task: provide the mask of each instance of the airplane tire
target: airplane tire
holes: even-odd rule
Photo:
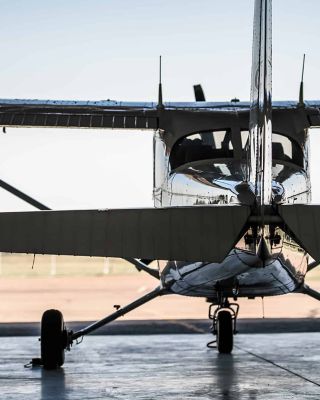
[[[50,370],[56,369],[63,365],[65,357],[64,351],[66,346],[66,332],[62,313],[59,310],[51,309],[44,312],[41,322],[41,356],[42,364],[45,369]]]
[[[230,354],[233,348],[233,325],[231,313],[223,310],[218,313],[217,318],[217,348],[219,353]]]

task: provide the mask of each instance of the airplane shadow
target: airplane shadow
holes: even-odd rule
[[[218,354],[213,361],[212,364],[215,374],[215,384],[217,388],[222,399],[233,399],[237,391],[238,382],[237,375],[236,367],[234,358],[232,354],[230,355]]]
[[[211,399],[232,400],[239,400],[242,398],[252,400],[256,400],[258,391],[249,389],[248,391],[244,391],[241,384],[244,384],[243,379],[247,379],[249,377],[244,377],[239,375],[240,366],[236,356],[231,354],[214,354],[210,362],[212,369],[212,374],[213,380],[210,388],[207,387],[207,394]]]
[[[56,370],[52,371],[48,371],[41,368],[41,400],[66,400],[68,397],[66,389],[65,380],[65,373],[63,368]]]

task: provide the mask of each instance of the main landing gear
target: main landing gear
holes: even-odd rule
[[[65,326],[62,314],[59,310],[51,309],[44,312],[41,322],[41,335],[40,339],[41,345],[41,360],[42,364],[45,369],[56,369],[64,364],[65,356],[65,351],[68,347],[68,332]]]
[[[211,304],[209,308],[209,317],[212,321],[212,325],[211,330],[214,335],[216,335],[216,341],[208,343],[208,347],[213,347],[212,344],[215,343],[219,353],[230,354],[233,349],[233,335],[237,333],[236,327],[236,323],[239,310],[239,305],[236,303],[229,303],[228,298],[223,298],[219,305]]]
[[[166,294],[165,289],[159,287],[151,292],[143,296],[137,300],[122,308],[117,308],[117,310],[103,319],[92,324],[76,332],[68,331],[65,325],[62,314],[60,311],[52,309],[44,312],[41,322],[41,335],[40,339],[41,345],[41,359],[33,359],[29,365],[41,365],[48,370],[53,370],[59,368],[64,364],[65,356],[65,352],[71,349],[73,343],[84,336],[126,314],[136,308],[159,296]]]

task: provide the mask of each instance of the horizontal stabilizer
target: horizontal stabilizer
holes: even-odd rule
[[[298,241],[302,246],[316,261],[320,260],[320,210],[320,205],[313,205],[294,204],[290,205],[285,205],[279,206],[279,213],[285,223]]]
[[[250,213],[249,208],[244,206],[218,206],[205,206],[152,209],[77,210],[73,211],[54,211],[12,212],[0,213],[0,252],[93,256],[193,261],[222,261],[238,240]]]

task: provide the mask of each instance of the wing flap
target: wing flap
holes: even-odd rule
[[[239,239],[239,236],[245,225],[250,213],[249,208],[242,206],[226,206],[218,206],[151,209],[93,210],[59,211],[48,211],[0,213],[0,252],[24,253],[114,257],[196,261],[222,261]]]
[[[9,111],[0,110],[0,126],[25,127],[69,128],[87,128],[104,129],[108,128],[115,129],[137,129],[141,130],[146,129],[154,130],[158,128],[158,118],[154,112],[146,112],[140,111],[132,112],[121,111],[117,113],[114,111],[92,112],[84,110],[84,111],[61,110],[57,111],[47,110],[31,110],[25,111],[17,109]]]

